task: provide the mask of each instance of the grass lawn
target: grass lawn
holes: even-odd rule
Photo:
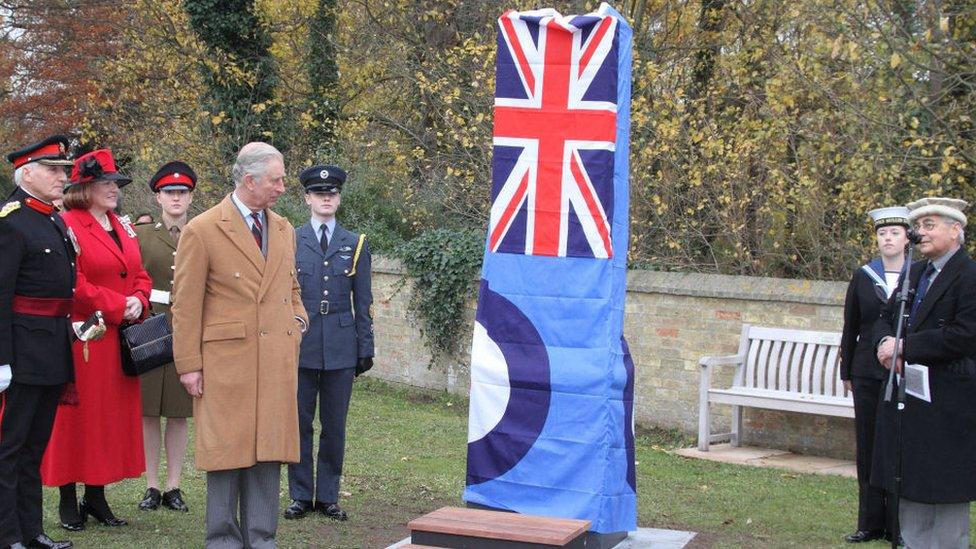
[[[342,504],[352,517],[346,523],[336,523],[316,514],[297,521],[280,520],[278,538],[280,547],[365,548],[384,547],[407,536],[406,522],[441,505],[459,504],[464,482],[467,402],[445,394],[418,393],[366,378],[356,383],[349,415]],[[700,532],[692,547],[851,547],[841,538],[855,527],[857,502],[855,481],[840,477],[794,474],[779,471],[685,459],[668,452],[675,447],[691,445],[691,440],[669,433],[656,432],[639,435],[637,442],[639,509],[639,525]],[[203,546],[205,475],[193,469],[191,455],[185,468],[182,487],[191,513],[182,514],[163,509],[153,512],[139,512],[136,506],[145,488],[142,478],[111,485],[106,493],[116,515],[130,522],[125,528],[107,528],[90,520],[85,531],[66,533],[57,526],[57,489],[45,489],[45,527],[54,539],[73,539],[76,547],[151,548],[199,547]],[[281,510],[289,503],[284,467],[282,467]],[[866,547],[884,547],[881,542]]]

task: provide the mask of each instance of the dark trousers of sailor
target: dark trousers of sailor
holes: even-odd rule
[[[288,465],[289,492],[292,499],[330,503],[337,503],[343,463],[346,421],[354,377],[355,367],[336,370],[320,370],[299,368],[298,396],[300,446],[300,463]],[[319,403],[319,416],[321,427],[315,471],[315,482],[313,488],[313,456],[312,452],[313,422],[317,399]]]
[[[867,531],[884,529],[890,532],[896,531],[896,518],[889,511],[887,504],[887,496],[883,489],[870,485],[871,472],[876,420],[879,402],[882,397],[884,381],[869,378],[853,377],[852,384],[855,418],[857,454],[857,473],[859,492],[858,529]]]
[[[18,542],[29,541],[43,532],[42,519],[42,493],[39,467],[51,434],[59,400],[64,385],[47,386],[29,385],[13,382],[0,396],[2,407],[0,419],[0,547],[5,547]]]

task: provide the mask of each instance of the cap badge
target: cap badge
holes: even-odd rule
[[[328,170],[322,169],[324,170],[321,170],[319,175],[321,179],[328,179],[329,175],[329,174]]]
[[[173,174],[174,179],[175,178],[178,179],[180,178],[180,174],[177,172]]]

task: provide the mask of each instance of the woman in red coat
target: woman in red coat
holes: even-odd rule
[[[101,340],[73,343],[77,404],[59,406],[52,435],[41,466],[42,480],[46,486],[60,486],[60,525],[69,530],[81,530],[88,515],[108,526],[123,526],[126,522],[114,516],[105,498],[104,485],[124,479],[142,476],[145,465],[142,438],[139,378],[125,376],[121,369],[119,325],[124,321],[137,321],[145,317],[152,281],[143,267],[136,235],[129,224],[120,220],[113,211],[118,202],[120,188],[132,180],[117,172],[110,150],[101,149],[79,157],[74,164],[69,187],[65,190],[63,219],[76,240],[80,251],[77,260],[77,283],[72,315],[72,321],[83,321],[97,310],[103,313],[107,331]],[[85,494],[79,505],[75,489],[76,482],[85,483]]]

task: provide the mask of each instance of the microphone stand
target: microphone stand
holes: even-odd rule
[[[913,230],[907,230],[907,236],[909,241],[906,245],[905,272],[897,297],[898,305],[898,312],[896,328],[894,339],[894,351],[891,358],[889,370],[889,376],[885,391],[884,402],[891,402],[893,395],[893,385],[896,380],[896,365],[899,358],[904,356],[904,350],[898,351],[903,346],[904,334],[908,322],[908,318],[911,308],[907,307],[909,300],[914,294],[915,290],[910,288],[910,271],[913,260],[914,245],[920,241],[921,237]],[[887,506],[897,522],[899,511],[902,476],[902,413],[905,407],[906,391],[906,384],[903,376],[898,385],[898,391],[896,397],[895,428],[896,434],[894,483],[891,501]],[[891,549],[898,549],[898,542],[900,535],[900,524],[897,532],[890,532],[891,542]]]

